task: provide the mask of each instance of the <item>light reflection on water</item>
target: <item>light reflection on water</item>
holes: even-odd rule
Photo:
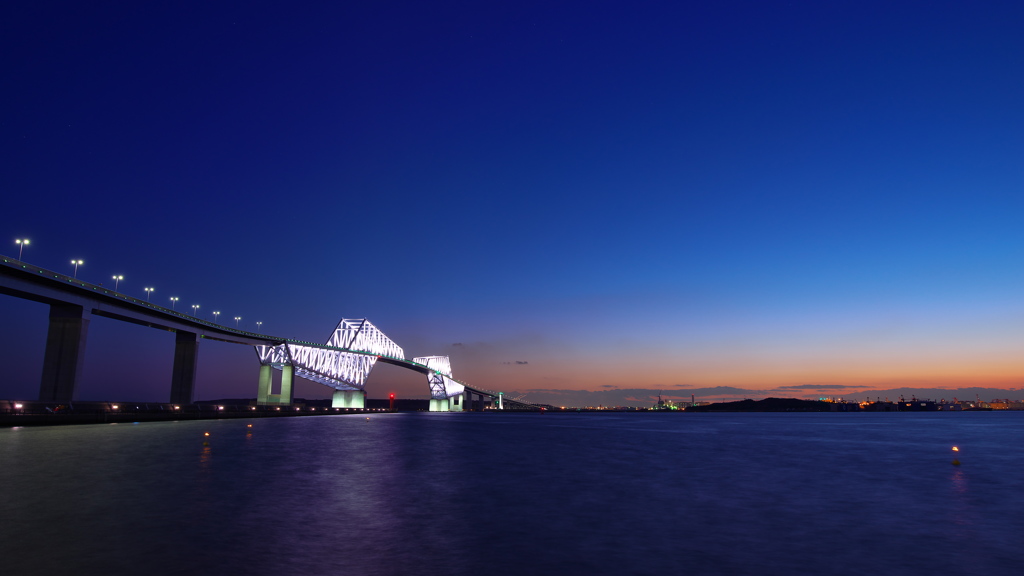
[[[413,414],[295,418],[10,429],[0,431],[0,557],[5,574],[68,573],[147,574],[797,574],[1018,574],[1016,556],[1024,538],[1022,517],[1024,413],[957,414],[585,414],[581,415]],[[952,466],[952,445],[959,445],[961,466]]]

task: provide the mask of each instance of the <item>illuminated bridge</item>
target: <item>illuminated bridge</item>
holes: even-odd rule
[[[403,349],[366,319],[342,319],[326,343],[318,343],[270,336],[224,326],[7,257],[0,257],[0,293],[47,304],[51,307],[39,396],[40,401],[70,403],[73,399],[83,365],[88,326],[93,315],[174,332],[176,336],[171,382],[170,403],[192,404],[198,363],[198,344],[203,339],[254,346],[260,363],[257,399],[258,404],[290,405],[293,400],[293,378],[297,376],[334,388],[332,407],[361,409],[365,404],[365,387],[368,376],[377,362],[396,365],[425,375],[430,393],[430,411],[482,410],[485,398],[490,398],[496,408],[538,409],[530,403],[505,399],[502,393],[471,386],[455,379],[448,356],[429,356],[406,360]],[[280,371],[280,394],[271,394],[274,370]]]

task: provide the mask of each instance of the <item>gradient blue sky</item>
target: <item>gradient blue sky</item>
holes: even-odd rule
[[[1016,2],[384,2],[335,3],[10,3],[0,8],[0,180],[5,254],[17,256],[14,238],[31,238],[24,260],[67,273],[71,257],[86,260],[79,277],[98,283],[123,273],[123,292],[142,296],[144,286],[156,286],[154,301],[181,300],[284,336],[324,341],[340,317],[368,318],[413,355],[449,354],[456,376],[486,388],[521,391],[735,387],[769,394],[786,386],[840,385],[862,390],[903,386],[1020,388],[1024,378],[1024,225],[1024,5]],[[90,326],[87,369],[79,397],[166,400],[174,336],[98,318]],[[2,297],[3,397],[36,395],[45,331],[46,307]],[[201,349],[199,398],[255,395],[257,363],[252,349],[210,342]],[[370,395],[428,396],[422,377],[386,367],[372,375]],[[304,383],[298,394],[326,396],[328,388]]]

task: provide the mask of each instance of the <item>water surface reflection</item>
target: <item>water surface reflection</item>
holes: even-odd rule
[[[1013,511],[1021,505],[1024,414],[799,414],[609,415],[389,414],[370,417],[350,416],[0,430],[0,543],[9,573],[294,574],[787,574],[800,573],[857,574],[880,570],[888,574],[1014,574],[1024,523]],[[951,465],[950,446],[961,445],[959,468]]]

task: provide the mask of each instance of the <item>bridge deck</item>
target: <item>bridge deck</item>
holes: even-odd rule
[[[63,274],[35,266],[10,257],[0,256],[0,293],[46,304],[82,306],[89,314],[173,332],[185,331],[197,334],[200,338],[253,346],[276,346],[285,343],[346,353],[376,356],[378,361],[428,375],[435,371],[427,366],[410,360],[381,355],[363,351],[335,347],[320,343],[256,333],[215,323],[168,308]],[[451,380],[473,393],[498,398],[500,393],[473,386],[449,376]],[[505,398],[504,403],[538,408],[542,406]]]

